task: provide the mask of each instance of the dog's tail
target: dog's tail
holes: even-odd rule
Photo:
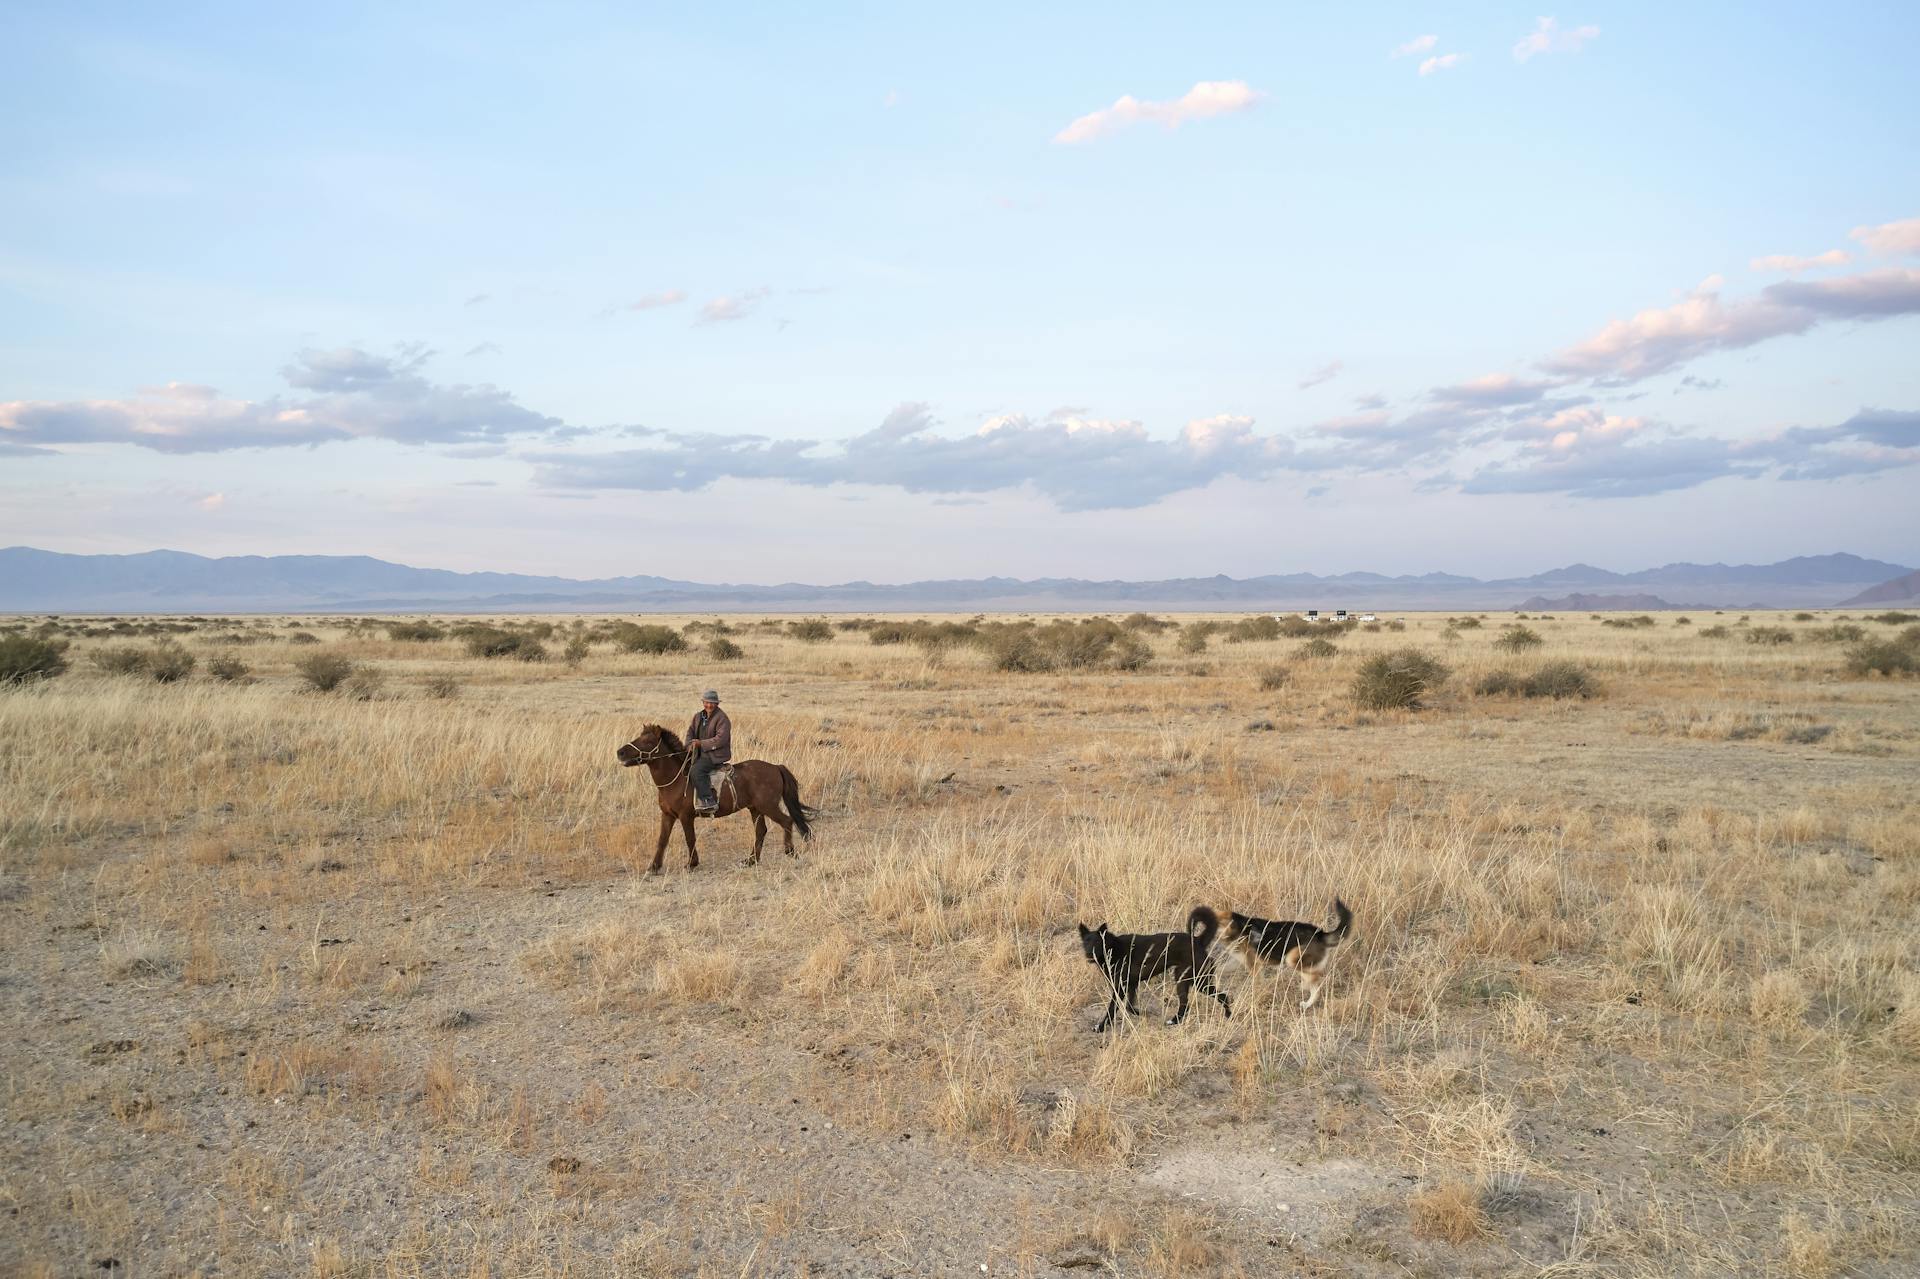
[[[1196,951],[1204,956],[1220,929],[1219,917],[1213,909],[1203,904],[1193,908],[1187,922],[1187,931],[1193,937]]]
[[[784,804],[796,828],[804,839],[811,840],[811,831],[808,819],[816,811],[800,801],[797,779],[786,765],[778,765],[782,780]]]
[[[1327,945],[1335,945],[1349,933],[1352,922],[1352,912],[1345,903],[1336,897],[1334,905],[1338,921],[1333,929],[1320,931],[1320,940]]]

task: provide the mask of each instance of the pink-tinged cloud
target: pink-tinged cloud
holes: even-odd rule
[[[1834,249],[1813,256],[1771,255],[1751,259],[1750,268],[1755,271],[1766,272],[1795,273],[1813,269],[1846,265],[1851,261],[1851,256],[1846,250]]]
[[[1139,123],[1159,123],[1171,130],[1184,123],[1249,110],[1266,96],[1243,81],[1202,81],[1181,98],[1169,101],[1143,101],[1129,95],[1121,97],[1112,106],[1079,117],[1055,135],[1053,141],[1062,144],[1077,144],[1087,142]]]
[[[1587,25],[1572,29],[1561,29],[1553,17],[1542,17],[1537,20],[1535,29],[1515,44],[1512,51],[1516,61],[1525,62],[1538,54],[1577,52],[1582,46],[1601,35],[1599,26]]]
[[[623,305],[621,309],[638,312],[675,305],[685,301],[688,295],[683,289],[670,289],[664,291],[648,294]]]
[[[1611,321],[1594,336],[1540,363],[1543,369],[1557,375],[1629,383],[1665,372],[1700,356],[1719,351],[1741,349],[1774,337],[1803,333],[1830,319],[1873,320],[1920,313],[1920,270],[1891,268],[1819,281],[1787,281],[1768,286],[1755,297],[1724,303],[1718,278],[1711,278],[1678,304],[1641,311],[1629,319]]]
[[[738,321],[750,315],[769,294],[770,289],[763,286],[737,294],[718,297],[702,305],[697,323],[705,324]]]
[[[1920,217],[1882,224],[1878,226],[1860,226],[1851,231],[1851,238],[1861,243],[1872,253],[1878,256],[1896,256],[1920,254]]]
[[[1438,37],[1434,34],[1425,34],[1416,37],[1390,50],[1389,57],[1394,59],[1428,52],[1436,46]]]
[[[1418,76],[1425,77],[1442,70],[1452,69],[1461,63],[1466,55],[1454,53],[1425,59],[1418,67]]]

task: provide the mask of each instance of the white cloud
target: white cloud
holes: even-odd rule
[[[1896,256],[1920,253],[1920,217],[1871,226],[1856,227],[1850,237],[1866,246],[1869,251],[1878,256]]]
[[[462,305],[468,308],[483,304],[491,300],[492,295],[487,293],[480,293],[469,296]]]
[[[703,304],[700,309],[700,317],[697,323],[714,323],[738,321],[750,315],[769,294],[769,288],[763,286],[736,294],[718,297]]]
[[[1392,49],[1389,54],[1389,58],[1398,58],[1427,52],[1434,48],[1437,43],[1437,34],[1425,34],[1416,37]]]
[[[1307,390],[1325,383],[1339,374],[1343,368],[1343,361],[1335,359],[1308,372],[1297,384],[1298,389]]]
[[[1562,30],[1553,17],[1540,17],[1537,21],[1535,30],[1515,44],[1512,52],[1516,61],[1524,62],[1536,55],[1551,53],[1569,53],[1578,51],[1582,46],[1600,35],[1600,27],[1591,25],[1583,26],[1569,30]]]
[[[224,508],[227,500],[225,494],[220,492],[215,492],[204,496],[197,500],[195,504],[199,509],[210,513],[219,511]]]
[[[1505,407],[1536,402],[1558,384],[1550,380],[1529,381],[1504,373],[1494,373],[1453,385],[1433,388],[1428,397],[1442,403],[1486,408]]]
[[[429,382],[419,371],[431,354],[414,346],[388,358],[353,348],[302,351],[282,371],[290,386],[313,394],[256,401],[223,398],[213,387],[179,382],[141,389],[135,397],[120,400],[0,402],[0,446],[40,446],[81,443],[132,444],[167,453],[196,453],[242,448],[303,445],[375,437],[406,443],[470,443],[563,430],[563,423],[521,406],[508,394],[489,385],[442,385]]]
[[[1811,256],[1781,255],[1769,255],[1755,258],[1750,261],[1750,269],[1759,272],[1795,273],[1807,270],[1844,265],[1851,261],[1851,255],[1845,250],[1835,249]]]
[[[1141,101],[1129,95],[1121,97],[1112,106],[1079,117],[1055,135],[1053,141],[1064,145],[1087,142],[1137,123],[1156,122],[1171,130],[1186,122],[1248,110],[1266,96],[1243,81],[1201,81],[1181,98],[1169,101]]]
[[[887,109],[891,109],[899,105],[902,99],[899,90],[889,90],[885,95],[883,99],[883,107]]]
[[[1459,65],[1467,55],[1452,53],[1446,55],[1431,57],[1420,63],[1417,74],[1422,77],[1428,76],[1438,71],[1451,69]]]
[[[620,309],[637,312],[676,305],[685,301],[688,295],[683,289],[670,289],[664,291],[648,294],[623,305]]]
[[[1770,285],[1755,297],[1723,303],[1716,276],[1678,303],[1637,312],[1631,319],[1611,321],[1591,338],[1541,362],[1541,368],[1558,375],[1630,382],[1653,376],[1715,351],[1741,349],[1773,337],[1803,333],[1830,319],[1878,319],[1920,313],[1920,270],[1891,268],[1817,281],[1787,281]]]

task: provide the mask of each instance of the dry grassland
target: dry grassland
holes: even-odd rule
[[[1444,617],[1409,617],[1406,631],[1335,635],[1333,656],[1303,657],[1298,638],[1183,649],[1168,630],[1144,670],[1004,674],[973,647],[876,646],[855,630],[816,644],[733,618],[742,661],[592,651],[576,666],[471,658],[457,641],[393,642],[371,628],[309,623],[324,643],[216,644],[217,625],[180,637],[200,668],[174,684],[95,670],[80,639],[62,678],[0,693],[0,1005],[5,1011],[0,1270],[25,1275],[1424,1275],[1912,1275],[1920,1265],[1920,681],[1844,676],[1834,643],[1745,644],[1732,614],[1617,629],[1583,616],[1527,621],[1545,643],[1513,655],[1493,647],[1507,618],[1447,634]],[[1106,993],[1078,950],[1076,920],[1137,932],[1175,927],[1196,901],[1324,922],[1337,892],[1357,915],[1319,1008],[1302,1015],[1293,982],[1228,968],[1232,1020],[1204,999],[1180,1028],[1159,1025],[1161,986],[1143,992],[1144,1019],[1104,1039],[1091,1033]],[[689,875],[677,835],[663,876],[644,876],[657,822],[651,784],[612,754],[648,720],[683,727],[707,683],[723,688],[741,756],[786,762],[821,813],[812,845],[747,868],[748,820],[701,823],[702,867]],[[1366,656],[1414,644],[1454,669],[1424,711],[1359,712],[1346,691]],[[1580,661],[1604,690],[1594,701],[1474,696],[1481,675]],[[299,684],[292,663],[318,650],[376,666],[383,684],[321,695]],[[220,654],[243,657],[254,683],[207,679]]]

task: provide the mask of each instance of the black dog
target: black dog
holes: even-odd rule
[[[1178,1010],[1165,1024],[1176,1025],[1186,1016],[1191,988],[1197,983],[1202,992],[1218,1000],[1226,1016],[1231,1017],[1230,999],[1215,987],[1207,950],[1219,929],[1218,915],[1207,906],[1198,906],[1190,913],[1186,933],[1113,934],[1105,923],[1090,931],[1084,924],[1078,925],[1086,961],[1100,968],[1111,986],[1110,1004],[1095,1031],[1105,1031],[1112,1025],[1123,998],[1128,1013],[1138,1016],[1135,999],[1140,982],[1167,972],[1173,976],[1178,989]]]
[[[1326,931],[1311,923],[1267,920],[1229,910],[1225,949],[1237,952],[1243,962],[1254,959],[1291,968],[1298,973],[1307,995],[1300,1007],[1311,1008],[1319,998],[1326,973],[1330,950],[1350,932],[1353,912],[1337,897],[1334,904],[1338,923]]]

